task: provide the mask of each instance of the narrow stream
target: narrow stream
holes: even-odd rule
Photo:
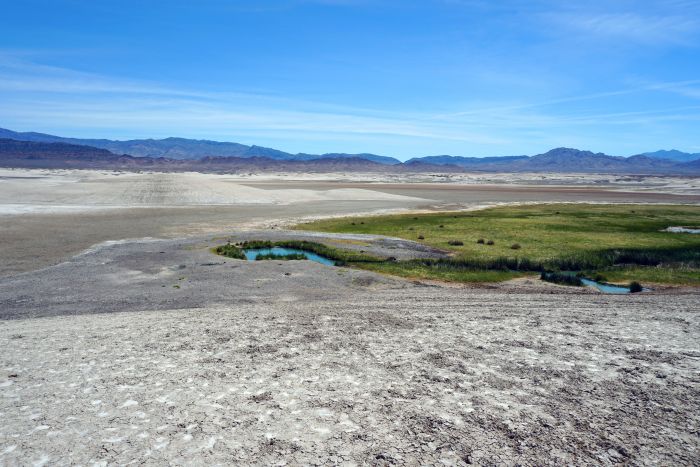
[[[256,261],[257,255],[271,255],[282,256],[294,254],[301,254],[308,260],[316,262],[325,265],[333,266],[336,264],[334,260],[329,259],[312,252],[300,249],[281,247],[268,248],[246,249],[244,251],[247,261]],[[591,286],[604,293],[615,294],[627,294],[631,293],[628,286],[613,285],[599,282],[587,278],[581,277],[581,282],[586,286]]]
[[[581,278],[582,283],[587,286],[591,286],[604,293],[615,294],[627,294],[631,293],[629,286],[622,286],[600,283],[590,279],[585,278]]]

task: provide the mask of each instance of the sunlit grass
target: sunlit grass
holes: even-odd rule
[[[499,264],[504,259],[523,259],[534,265],[565,270],[603,269],[618,264],[614,273],[622,279],[664,283],[695,283],[700,274],[700,235],[663,232],[669,226],[700,225],[700,206],[555,204],[492,208],[479,211],[330,219],[298,225],[296,229],[343,233],[377,234],[410,239],[449,252],[457,263],[484,263],[478,269],[489,269],[488,262]],[[428,265],[381,265],[385,271],[391,270],[397,273],[400,268],[420,269],[422,275],[447,275],[446,271],[437,271]],[[652,270],[641,265],[661,266]],[[464,275],[465,271],[456,271],[455,275]],[[625,262],[633,265],[625,268]]]

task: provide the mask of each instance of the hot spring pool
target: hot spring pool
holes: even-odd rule
[[[299,254],[304,255],[306,259],[322,264],[331,266],[335,265],[335,261],[321,256],[315,253],[300,249],[280,247],[275,247],[271,248],[267,248],[249,249],[243,250],[247,260],[254,261],[259,254],[266,255],[273,254],[271,255],[281,256],[293,254]]]

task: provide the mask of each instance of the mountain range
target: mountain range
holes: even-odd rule
[[[278,150],[255,145],[249,146],[240,143],[189,139],[172,137],[163,139],[141,139],[121,141],[105,139],[89,139],[69,138],[34,132],[17,132],[0,128],[0,138],[27,141],[49,143],[63,143],[88,146],[104,149],[116,154],[127,154],[137,157],[149,157],[154,158],[163,157],[176,160],[183,160],[200,159],[206,157],[235,157],[242,158],[261,157],[276,160],[298,161],[324,159],[358,158],[389,165],[401,163],[398,159],[371,154],[353,154],[333,153],[317,155],[299,153],[293,154]]]
[[[69,138],[33,132],[21,133],[0,128],[0,166],[11,167],[144,169],[149,170],[238,171],[281,171],[322,172],[343,171],[399,173],[412,172],[517,172],[667,174],[691,175],[700,174],[700,154],[684,153],[676,150],[651,152],[629,157],[620,157],[569,148],[555,148],[545,153],[532,156],[468,157],[443,155],[414,158],[402,163],[398,159],[372,154],[331,153],[318,155],[308,154],[294,154],[259,146],[249,146],[237,143],[179,138],[129,140],[87,139]]]
[[[661,150],[653,152],[645,153],[641,154],[651,158],[671,160],[681,162],[690,162],[696,160],[700,160],[700,153],[687,153],[676,150]]]

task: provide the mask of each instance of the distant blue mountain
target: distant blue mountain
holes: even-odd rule
[[[250,146],[232,142],[222,142],[171,137],[159,140],[153,139],[142,139],[121,141],[105,139],[91,139],[69,138],[34,132],[26,132],[22,133],[0,128],[0,138],[45,143],[62,143],[87,146],[104,149],[116,154],[127,154],[132,156],[157,158],[161,157],[177,160],[195,160],[207,157],[234,157],[243,158],[262,157],[274,160],[297,161],[304,161],[322,159],[339,159],[356,158],[389,165],[399,164],[401,162],[395,158],[370,154],[345,154],[335,153],[319,155],[305,154],[293,154],[278,150],[254,145]]]
[[[424,163],[436,165],[453,165],[461,167],[470,167],[497,164],[505,164],[521,160],[528,159],[528,156],[514,156],[492,157],[468,157],[444,155],[437,156],[427,156],[408,160],[407,163],[411,163],[419,161]]]
[[[687,153],[673,149],[671,150],[661,150],[653,152],[643,153],[642,155],[655,159],[662,159],[675,161],[680,162],[688,162],[700,159],[700,153]]]
[[[296,160],[306,160],[329,159],[334,159],[357,158],[388,165],[394,165],[402,163],[397,158],[366,153],[357,154],[337,153],[329,153],[318,155],[300,153],[295,155]]]
[[[358,154],[330,153],[318,155],[301,153],[295,154],[259,146],[249,146],[237,143],[179,138],[127,140],[89,139],[68,138],[33,132],[23,133],[0,129],[0,139],[5,138],[2,155],[5,160],[22,160],[16,164],[40,166],[41,159],[50,158],[52,166],[89,163],[97,167],[102,160],[114,163],[143,166],[172,167],[179,170],[217,167],[230,168],[236,166],[304,170],[362,170],[392,172],[408,171],[425,172],[541,172],[564,173],[626,173],[643,174],[700,172],[700,154],[690,154],[674,150],[649,153],[628,157],[613,156],[570,148],[555,148],[545,153],[532,156],[479,157],[466,157],[443,155],[414,158],[402,163],[395,158],[366,153]],[[75,146],[91,147],[90,152],[83,154]],[[66,151],[77,155],[77,159],[66,156]],[[27,142],[35,145],[18,145],[17,142]],[[109,156],[98,151],[107,150]],[[74,145],[67,149],[64,145]]]

